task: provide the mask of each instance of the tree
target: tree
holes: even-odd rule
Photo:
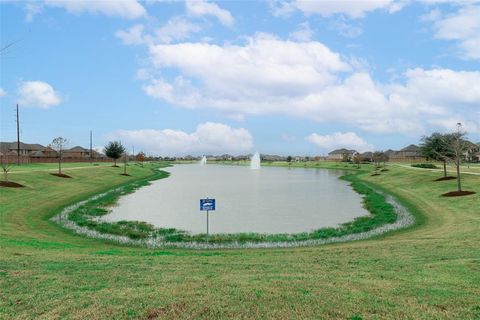
[[[362,160],[362,157],[360,153],[355,153],[353,157],[353,161],[357,166],[357,168],[360,168],[360,164]]]
[[[111,141],[104,148],[106,156],[114,160],[114,164],[115,168],[117,165],[116,163],[118,158],[119,159],[125,151],[125,149],[123,145],[118,141]]]
[[[143,152],[141,152],[136,155],[136,160],[141,163],[142,167],[143,167],[145,159],[145,153]]]
[[[289,162],[289,164],[292,160],[292,156],[288,156],[287,158],[287,162]]]
[[[384,152],[380,151],[373,152],[372,159],[374,163],[375,169],[377,169],[380,167],[380,163],[383,162],[385,163],[386,161],[386,156]]]
[[[443,134],[436,132],[429,136],[423,137],[421,145],[420,144],[422,154],[428,159],[430,159],[443,162],[444,173],[444,177],[448,176],[447,175],[447,168],[446,170],[447,161],[455,156],[451,148],[451,145],[453,136],[448,134]]]
[[[5,182],[9,182],[8,175],[9,171],[11,170],[13,166],[13,162],[10,161],[8,156],[6,155],[2,155],[1,158],[1,165],[3,173],[4,180]]]
[[[127,168],[128,154],[126,151],[123,156],[124,160],[124,173],[122,174],[127,175]]]
[[[53,139],[51,144],[50,147],[56,151],[58,160],[59,168],[58,174],[62,174],[61,170],[61,166],[63,157],[63,151],[68,142],[69,141],[65,138],[61,137],[58,137]]]
[[[465,139],[466,133],[462,128],[462,124],[457,122],[457,131],[449,135],[448,144],[451,154],[454,154],[452,159],[455,164],[456,168],[457,176],[457,188],[460,193],[462,191],[460,171],[460,167],[462,163],[465,152],[468,150],[469,145],[469,141]]]

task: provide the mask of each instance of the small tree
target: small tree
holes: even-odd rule
[[[292,160],[292,156],[288,156],[287,159],[287,161],[289,164]]]
[[[428,159],[436,160],[443,162],[444,173],[444,177],[448,176],[446,166],[448,160],[454,158],[455,155],[451,149],[451,145],[452,141],[450,141],[453,137],[452,135],[437,133],[433,133],[432,135],[422,138],[422,144],[420,145],[422,154]]]
[[[143,167],[145,159],[145,153],[141,152],[136,155],[136,160],[141,163],[142,168]]]
[[[114,165],[116,168],[117,164],[117,159],[119,159],[125,151],[124,147],[120,142],[116,141],[111,141],[104,148],[106,156],[114,160]]]
[[[59,165],[58,170],[59,168],[58,173],[61,174],[61,168],[63,156],[63,151],[65,148],[68,142],[68,140],[62,137],[58,137],[53,139],[51,145],[49,146],[57,152],[58,164]]]
[[[126,151],[123,155],[124,163],[124,173],[122,174],[127,175],[127,167],[128,155]]]
[[[372,159],[374,163],[375,170],[376,170],[380,167],[380,163],[386,161],[385,158],[385,153],[381,151],[377,151],[373,153],[372,158]]]
[[[362,160],[362,157],[360,153],[355,153],[354,158],[353,156],[353,161],[357,166],[358,170],[360,168],[360,164]]]
[[[451,137],[447,140],[450,151],[453,156],[453,162],[455,163],[457,175],[457,188],[460,193],[462,191],[460,171],[460,167],[462,163],[465,152],[468,150],[469,142],[465,138],[467,132],[463,131],[461,123],[457,123],[457,131],[449,135]]]
[[[13,166],[13,162],[10,161],[8,156],[6,155],[2,155],[0,160],[3,173],[3,179],[5,182],[9,182],[8,174],[12,168]]]

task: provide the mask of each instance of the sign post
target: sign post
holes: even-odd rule
[[[211,199],[207,198],[205,199],[200,199],[200,211],[206,211],[206,244],[208,244],[209,230],[209,211],[215,211],[215,206],[216,204],[215,199]]]

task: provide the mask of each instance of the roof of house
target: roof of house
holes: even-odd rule
[[[75,147],[65,150],[65,152],[90,152],[90,150],[82,147],[80,146],[75,146]]]
[[[412,144],[400,150],[401,151],[406,151],[415,152],[420,150],[420,147],[416,145]]]
[[[23,150],[29,150],[34,151],[41,150],[45,148],[43,145],[37,144],[31,144],[20,142],[20,149]],[[17,150],[17,142],[0,142],[0,148],[3,152],[11,150]]]
[[[343,148],[339,149],[337,149],[330,152],[328,153],[331,154],[353,154],[357,152],[354,150],[350,150]]]

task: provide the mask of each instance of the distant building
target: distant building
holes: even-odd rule
[[[21,156],[29,156],[33,153],[39,151],[43,151],[46,147],[39,144],[29,144],[21,142],[20,143],[19,153],[17,150],[18,146],[17,147],[17,142],[0,142],[0,151],[3,154],[17,155],[18,154]]]
[[[392,152],[389,156],[390,161],[395,162],[395,161],[404,162],[417,162],[424,161],[427,159],[422,155],[421,150],[421,148],[416,145],[412,144],[404,148],[399,151]]]
[[[365,152],[360,154],[360,161],[365,162],[372,162],[373,160],[373,153],[371,152]]]
[[[341,161],[350,161],[354,158],[352,157],[358,152],[354,150],[350,150],[343,148],[341,149],[334,150],[328,153],[328,160]]]
[[[468,148],[466,152],[464,154],[465,160],[469,162],[479,162],[480,160],[480,143],[477,143],[477,144],[469,142]]]
[[[75,147],[68,149],[64,150],[62,155],[64,159],[65,158],[86,159],[88,159],[90,158],[90,150],[82,147],[80,146],[75,146]]]

